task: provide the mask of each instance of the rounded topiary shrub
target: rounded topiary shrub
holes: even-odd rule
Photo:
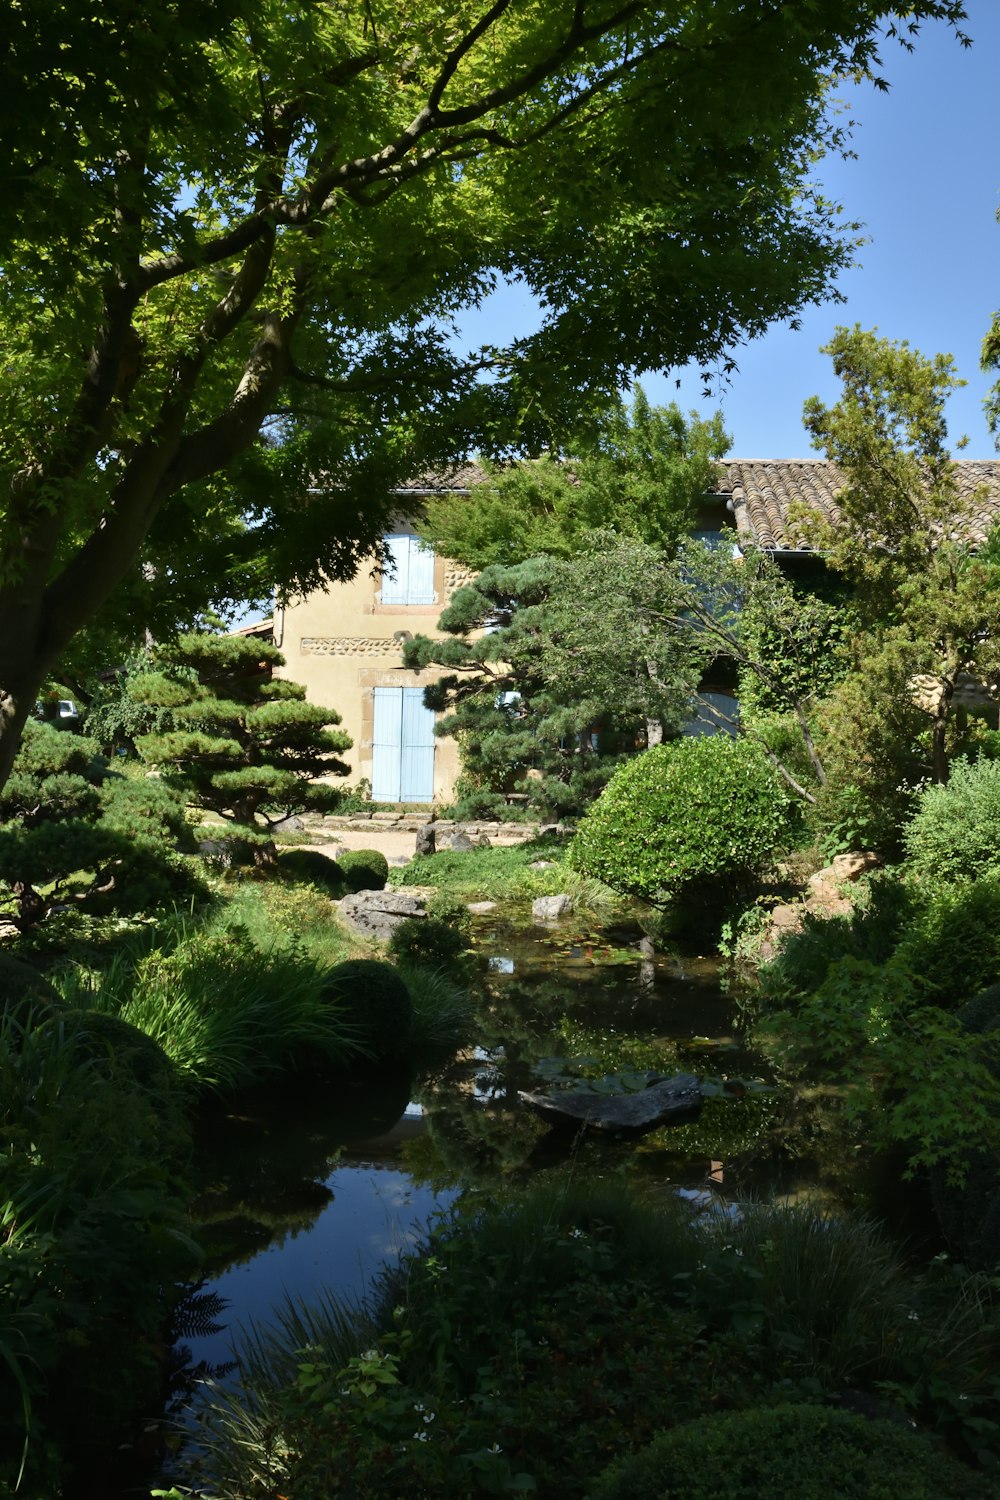
[[[356,959],[339,964],[330,969],[324,982],[324,995],[342,1011],[345,1019],[354,1030],[359,1046],[377,1059],[397,1059],[408,1055],[412,1025],[412,1003],[407,985],[391,965],[376,960]]]
[[[175,1069],[165,1051],[155,1039],[121,1017],[92,1010],[68,1009],[64,1012],[67,1031],[73,1033],[79,1052],[101,1066],[105,1076],[114,1079],[124,1073],[132,1078],[145,1091],[164,1098],[174,1093],[177,1083]]]
[[[407,918],[396,927],[389,940],[389,950],[395,958],[405,963],[435,967],[452,965],[468,947],[465,936],[447,923],[431,916]]]
[[[384,888],[388,877],[388,862],[385,856],[379,851],[370,848],[343,852],[338,858],[338,864],[344,876],[348,889],[352,892],[364,890],[380,890]]]
[[[571,864],[616,890],[660,904],[679,895],[725,899],[766,865],[785,834],[787,799],[764,753],[749,741],[716,735],[680,740],[650,749],[621,767],[582,821],[568,855]]]
[[[688,1500],[800,1500],[901,1500],[975,1500],[995,1493],[984,1477],[956,1462],[905,1426],[817,1406],[786,1405],[705,1417],[661,1434],[637,1453],[612,1464],[589,1490],[590,1500],[669,1500],[678,1495]]]
[[[988,872],[1000,873],[1000,760],[981,759],[972,762],[960,758],[953,763],[948,782],[926,786],[918,795],[914,814],[904,832],[904,845],[907,858],[916,870],[936,882],[976,878]]]
[[[342,895],[347,888],[344,872],[334,859],[314,849],[294,848],[279,853],[279,867],[283,874],[291,880],[310,884],[334,897]]]
[[[52,984],[31,965],[8,955],[0,955],[0,1017],[10,1018],[17,1026],[27,1025],[32,1019],[39,1024],[56,1012],[65,1010],[60,996]]]

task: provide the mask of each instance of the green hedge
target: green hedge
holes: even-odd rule
[[[591,1488],[588,1500],[793,1500],[972,1500],[997,1494],[986,1478],[961,1465],[904,1426],[884,1420],[870,1420],[835,1409],[803,1405],[784,1405],[701,1418],[660,1435],[639,1452],[611,1465]]]

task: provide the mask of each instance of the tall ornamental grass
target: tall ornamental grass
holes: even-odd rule
[[[216,932],[190,929],[180,924],[169,945],[149,952],[120,953],[106,971],[88,976],[55,976],[66,1000],[120,1017],[158,1042],[182,1078],[193,1087],[226,1095],[275,1072],[302,1065],[338,1065],[364,1053],[356,1029],[324,989],[326,967],[293,947],[259,949],[239,927]]]

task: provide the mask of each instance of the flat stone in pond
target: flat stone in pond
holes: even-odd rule
[[[497,902],[488,900],[467,903],[467,909],[470,914],[476,915],[487,914],[497,908]]]
[[[702,1099],[698,1076],[690,1074],[679,1074],[672,1078],[655,1083],[635,1094],[603,1095],[584,1090],[570,1090],[548,1094],[519,1091],[519,1098],[555,1126],[566,1128],[582,1126],[605,1133],[642,1134],[666,1124],[684,1121],[700,1110]]]

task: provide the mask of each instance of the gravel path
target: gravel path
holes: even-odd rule
[[[338,850],[376,849],[383,853],[392,866],[407,863],[414,856],[416,832],[381,827],[377,825],[363,825],[357,828],[335,830],[328,842],[311,846],[330,856],[335,856]],[[507,846],[523,842],[523,836],[517,835],[509,837],[502,834],[490,839],[495,846]]]

